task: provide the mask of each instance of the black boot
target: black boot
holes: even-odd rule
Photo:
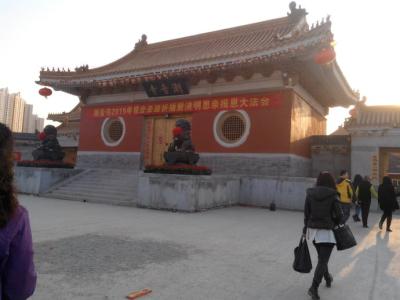
[[[312,300],[320,300],[320,298],[318,294],[318,288],[313,285],[313,286],[310,287],[308,291],[308,295],[311,296]]]
[[[328,273],[329,274],[325,277],[326,283],[326,287],[329,288],[331,287],[333,281],[333,277],[332,275]]]

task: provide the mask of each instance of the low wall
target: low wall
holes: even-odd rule
[[[221,175],[203,176],[177,175],[160,174],[144,174],[139,175],[137,206],[159,209],[167,209],[181,211],[198,211],[218,207],[237,205],[245,205],[263,207],[269,207],[272,202],[276,203],[276,208],[296,210],[303,210],[305,197],[307,188],[312,187],[315,183],[315,179],[311,178],[289,177],[235,176],[236,175],[226,176]]]
[[[136,153],[106,152],[78,151],[77,156],[77,162],[76,166],[81,169],[89,168],[112,169],[123,169],[140,170],[140,153]]]
[[[311,161],[312,160],[295,155],[289,154],[249,154],[227,153],[215,154],[217,153],[200,153],[199,165],[204,165],[210,167],[214,174],[228,174],[247,175],[251,176],[254,174],[265,176],[285,176],[306,177],[310,175],[311,165]]]
[[[275,202],[277,208],[294,210],[304,210],[304,203],[307,189],[315,185],[315,178],[299,177],[269,177],[253,176],[251,177],[241,177],[240,198],[240,204],[245,205],[261,207],[269,207],[272,202]]]
[[[15,183],[18,193],[34,194],[36,195],[44,192],[54,185],[68,178],[81,172],[81,170],[71,169],[47,168],[20,167],[19,167],[15,167],[14,173],[15,179]]]
[[[191,212],[204,210],[212,208],[235,205],[239,203],[240,177],[219,176],[215,175],[211,176],[180,175],[160,174],[148,174],[144,173],[139,177],[137,206],[158,209],[162,209]]]

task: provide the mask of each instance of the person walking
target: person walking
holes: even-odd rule
[[[361,211],[361,206],[358,198],[356,193],[353,193],[353,198],[352,200],[355,204],[355,214],[352,216],[355,223],[361,221],[360,217]],[[359,185],[363,180],[362,176],[360,174],[356,174],[354,177],[352,184],[353,190],[353,192],[356,191]]]
[[[29,219],[27,210],[18,203],[13,186],[13,144],[12,133],[8,127],[0,122],[0,300],[23,300],[28,298],[33,294],[36,284],[36,274],[33,261],[32,238]]]
[[[342,170],[340,173],[340,177],[337,182],[336,186],[337,190],[340,195],[340,202],[341,206],[344,216],[344,221],[345,223],[349,219],[350,215],[351,206],[353,198],[353,190],[349,176],[347,170]]]
[[[303,234],[308,240],[312,241],[318,254],[318,263],[315,270],[312,284],[308,291],[308,293],[313,300],[319,300],[318,288],[323,278],[325,279],[327,288],[332,286],[333,276],[329,273],[328,264],[333,248],[336,242],[332,229],[337,225],[343,223],[343,213],[338,199],[339,195],[336,189],[335,181],[331,174],[327,172],[322,172],[317,179],[316,187],[308,189],[304,209],[304,223]]]
[[[379,223],[379,227],[381,230],[386,219],[386,232],[392,232],[391,228],[392,214],[393,210],[399,209],[399,206],[396,197],[397,196],[394,189],[391,178],[386,175],[383,179],[381,186],[379,184],[378,193],[378,202],[380,207],[383,212],[382,216]]]
[[[357,198],[360,204],[362,213],[362,220],[363,226],[364,228],[368,228],[368,219],[371,202],[371,198],[378,198],[378,195],[370,181],[370,180],[369,176],[365,176],[361,183],[357,186],[356,192]]]

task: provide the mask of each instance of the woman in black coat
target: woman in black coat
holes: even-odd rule
[[[333,278],[328,269],[328,264],[332,250],[336,242],[333,232],[334,225],[344,223],[344,216],[339,201],[339,195],[336,189],[336,185],[334,179],[330,173],[326,172],[322,172],[318,177],[316,186],[307,190],[304,212],[304,224],[303,233],[309,240],[313,242],[318,254],[318,263],[315,270],[313,281],[308,293],[314,300],[320,299],[318,293],[318,288],[323,278],[325,278],[327,288],[331,286]]]
[[[385,220],[387,220],[386,229],[389,232],[393,231],[390,229],[392,218],[392,212],[397,209],[399,209],[399,206],[395,196],[397,196],[394,189],[391,178],[387,176],[385,176],[382,183],[379,187],[378,192],[378,199],[379,205],[383,213],[383,214],[379,223],[379,228],[382,229],[383,224]]]

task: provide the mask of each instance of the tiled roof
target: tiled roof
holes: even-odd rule
[[[274,57],[293,55],[302,50],[322,44],[329,45],[333,38],[330,28],[331,24],[329,20],[310,30],[305,20],[305,16],[290,16],[247,25],[172,40],[150,44],[147,44],[146,39],[139,41],[134,50],[124,57],[112,63],[99,68],[89,69],[85,67],[75,72],[61,71],[57,70],[53,71],[42,70],[40,83],[45,83],[47,79],[56,78],[63,79],[102,79],[103,76],[117,74],[121,75],[138,76],[174,71],[191,70],[198,68],[208,68],[215,66],[229,65],[254,60],[268,60]]]
[[[355,108],[355,114],[348,122],[348,128],[361,127],[390,127],[388,128],[396,127],[400,127],[400,106],[370,106],[360,105]]]
[[[64,122],[65,120],[72,121],[79,121],[80,119],[81,112],[81,108],[80,104],[77,104],[70,112],[54,113],[49,113],[47,119],[54,121],[60,122]]]

